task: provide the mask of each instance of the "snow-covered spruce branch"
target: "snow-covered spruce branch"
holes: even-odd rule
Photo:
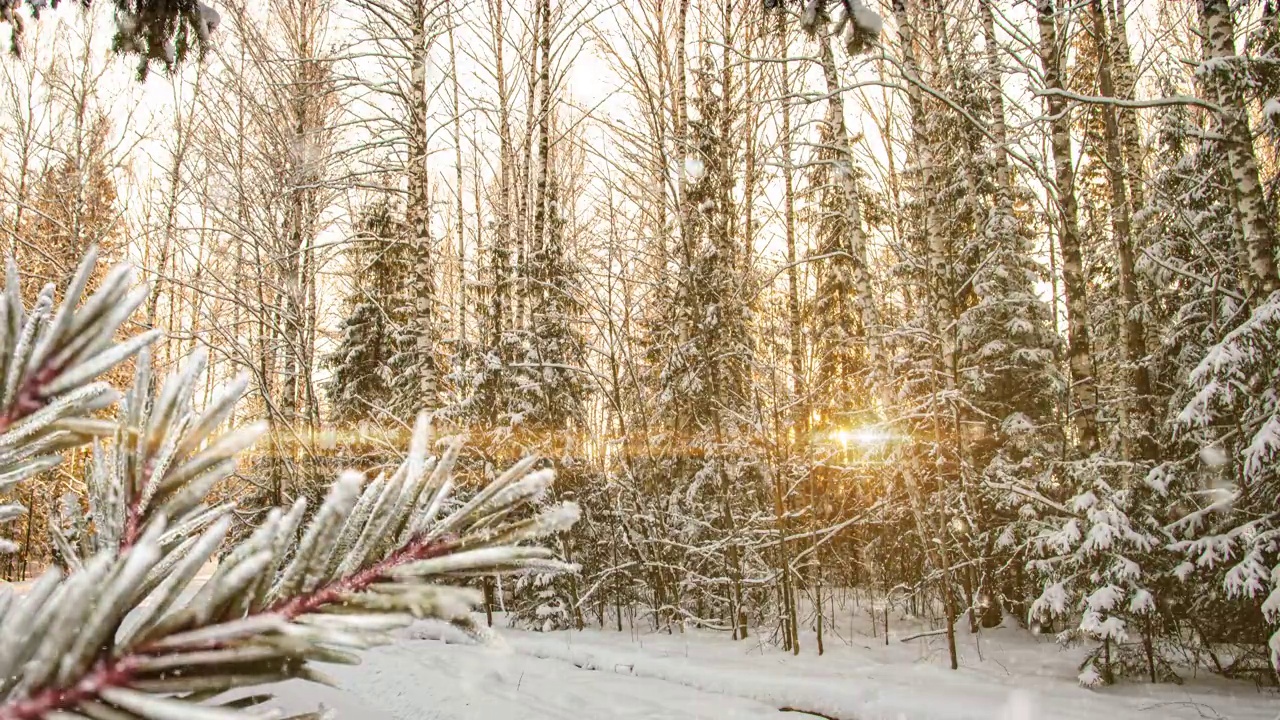
[[[94,413],[114,403],[119,395],[109,386],[95,379],[135,354],[157,336],[159,332],[144,333],[117,345],[114,335],[146,296],[146,288],[134,288],[134,273],[126,266],[117,266],[106,275],[96,293],[77,309],[96,263],[96,250],[91,249],[75,274],[58,309],[54,310],[54,286],[44,286],[31,309],[23,305],[18,272],[11,258],[7,263],[4,289],[0,299],[0,492],[4,492],[61,462],[60,452],[83,445],[95,436],[112,433],[114,424],[94,418]],[[19,504],[0,504],[0,522],[11,520],[25,511]],[[14,544],[0,536],[0,551],[14,551]]]
[[[452,441],[438,459],[427,457],[431,431],[425,417],[418,418],[406,459],[393,474],[366,482],[358,472],[344,472],[308,521],[304,500],[272,512],[250,536],[230,548],[206,583],[197,582],[197,573],[222,546],[230,528],[230,505],[208,506],[206,498],[215,484],[232,473],[234,458],[264,430],[259,424],[217,435],[247,384],[239,379],[199,413],[191,403],[205,360],[199,354],[152,395],[149,359],[143,355],[108,444],[95,446],[88,484],[92,532],[78,548],[55,536],[69,570],[50,569],[24,594],[0,588],[0,720],[59,718],[194,720],[252,717],[248,708],[265,697],[216,704],[225,691],[293,678],[322,680],[312,662],[356,663],[353,652],[389,641],[388,632],[424,617],[464,621],[478,594],[466,588],[435,584],[433,580],[507,572],[555,572],[571,569],[545,549],[520,544],[568,528],[577,519],[577,507],[568,503],[540,512],[521,512],[542,496],[553,478],[549,470],[533,470],[535,459],[522,460],[456,509],[448,510],[459,443]],[[5,434],[4,452],[16,452],[34,435]],[[70,332],[70,344],[101,347]],[[94,327],[73,318],[68,327]]]

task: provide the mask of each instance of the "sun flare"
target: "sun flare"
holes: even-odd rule
[[[885,429],[873,427],[862,427],[858,428],[843,428],[832,432],[832,438],[844,447],[855,446],[871,449],[881,447],[899,438],[895,434]]]

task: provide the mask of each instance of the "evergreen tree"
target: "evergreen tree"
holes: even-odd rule
[[[565,212],[573,200],[565,194],[561,175],[571,171],[562,147],[575,137],[563,133],[558,144],[550,142],[557,116],[552,105],[551,61],[551,36],[554,32],[551,0],[538,2],[540,71],[539,84],[538,174],[532,238],[522,273],[520,306],[529,310],[527,326],[520,334],[522,359],[515,399],[520,419],[516,434],[523,444],[560,459],[565,471],[556,494],[577,500],[594,479],[583,463],[586,399],[586,343],[576,322],[583,309],[578,297],[582,269],[572,258]],[[535,578],[538,588],[519,609],[527,620],[530,608],[542,629],[583,625],[576,578],[562,575]],[[566,558],[574,556],[570,536],[560,537],[562,550]]]
[[[88,119],[83,140],[58,147],[54,160],[35,178],[30,204],[16,230],[19,239],[16,256],[30,275],[52,282],[64,283],[73,275],[89,247],[97,247],[101,253],[111,257],[120,251],[121,231],[119,220],[121,209],[110,165],[111,124],[103,117]],[[98,278],[90,280],[91,289]]]
[[[1280,668],[1280,559],[1276,552],[1280,529],[1274,509],[1280,501],[1280,479],[1276,478],[1275,457],[1280,445],[1280,407],[1272,390],[1280,380],[1277,339],[1280,334],[1280,293],[1274,293],[1205,353],[1188,377],[1191,394],[1175,421],[1176,437],[1201,450],[1179,465],[1183,475],[1175,485],[1157,477],[1158,488],[1176,497],[1176,518],[1168,526],[1172,540],[1169,547],[1183,559],[1173,572],[1182,581],[1192,580],[1201,589],[1186,612],[1194,615],[1212,607],[1213,624],[1195,624],[1199,643],[1232,645],[1239,649],[1227,673],[1240,676],[1269,677]]]
[[[574,320],[583,310],[576,294],[582,272],[570,255],[565,221],[557,192],[558,184],[554,178],[548,184],[545,198],[547,219],[544,237],[537,241],[527,263],[527,271],[531,281],[524,284],[528,289],[527,303],[531,310],[531,319],[527,331],[521,333],[522,366],[527,367],[525,382],[520,383],[516,401],[521,415],[522,435],[545,438],[555,446],[553,452],[562,452],[573,449],[570,437],[584,426],[586,391],[582,373],[586,360],[584,339]]]
[[[731,233],[731,218],[738,211],[731,197],[732,168],[737,150],[732,136],[731,98],[714,59],[703,55],[694,72],[687,154],[683,161],[687,180],[681,200],[686,218],[675,259],[674,282],[659,302],[659,317],[650,340],[660,393],[658,411],[663,420],[663,443],[671,449],[668,459],[650,471],[675,480],[665,512],[673,516],[676,541],[689,548],[711,544],[723,547],[718,556],[687,555],[681,559],[687,578],[706,576],[724,578],[724,583],[709,586],[681,578],[693,596],[695,621],[706,622],[715,617],[740,638],[746,630],[742,604],[743,561],[733,487],[758,487],[752,455],[742,444],[745,432],[738,422],[749,405],[749,371],[752,355],[749,308],[744,301],[743,259]]]
[[[384,364],[386,327],[384,314],[376,304],[368,301],[353,303],[349,315],[343,322],[338,346],[329,358],[333,373],[328,382],[328,389],[334,423],[345,424],[368,418],[388,395],[385,377]]]
[[[808,173],[811,201],[807,214],[816,245],[816,255],[819,261],[813,306],[815,373],[812,392],[817,399],[815,433],[828,433],[842,426],[854,426],[876,421],[872,418],[849,417],[850,410],[857,407],[867,392],[870,360],[867,356],[867,336],[871,331],[861,309],[874,300],[865,296],[870,290],[862,215],[865,196],[861,191],[861,170],[853,160],[842,102],[830,101],[819,131],[819,144]],[[825,72],[831,72],[827,85],[829,92],[839,86],[829,39],[823,38],[820,47]]]
[[[333,373],[327,387],[334,421],[342,426],[365,420],[382,420],[378,412],[391,406],[392,371],[391,363],[398,335],[397,328],[403,326],[403,315],[394,304],[399,287],[407,282],[403,245],[397,215],[387,200],[379,200],[364,208],[347,254],[354,271],[355,287],[347,302],[350,313],[343,323],[341,338],[337,347],[327,359]]]

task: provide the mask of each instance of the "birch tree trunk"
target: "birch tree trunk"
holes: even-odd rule
[[[819,41],[819,55],[824,77],[827,100],[825,122],[837,151],[838,157],[835,172],[839,180],[844,201],[844,230],[847,234],[847,250],[852,258],[853,281],[859,313],[866,339],[873,380],[884,375],[881,329],[872,289],[859,196],[854,177],[855,162],[850,135],[845,118],[845,111],[840,82],[831,45],[833,38],[825,38]]]
[[[1210,84],[1221,109],[1218,115],[1222,128],[1246,248],[1248,265],[1242,284],[1248,293],[1266,296],[1280,287],[1274,256],[1274,226],[1260,180],[1247,107],[1236,79],[1244,71],[1235,65],[1240,61],[1236,52],[1234,24],[1230,0],[1200,0],[1202,18],[1207,31],[1205,54],[1214,80]]]
[[[1137,71],[1133,64],[1127,33],[1125,0],[1108,0],[1107,10],[1110,20],[1110,35],[1112,42],[1109,47],[1113,79],[1117,98],[1133,100],[1136,96]],[[1136,213],[1145,207],[1143,160],[1145,152],[1142,146],[1137,112],[1125,112],[1117,114],[1126,169],[1129,180],[1128,189],[1131,209]],[[1135,227],[1135,236],[1139,235],[1139,227]]]
[[[455,38],[456,18],[451,14],[449,20],[448,34],[453,107],[453,134],[455,147],[456,243],[456,290],[457,296],[455,300],[457,335],[459,343],[465,347],[467,336],[466,250],[464,201],[463,192],[463,177],[464,173],[462,148],[463,144],[461,99]],[[486,608],[491,611],[491,605],[486,598]],[[478,196],[481,190],[477,186],[474,190]],[[490,584],[486,584],[486,591],[491,590]]]
[[[543,61],[540,51],[542,24],[541,0],[536,0],[532,19],[529,54],[526,76],[526,89],[527,107],[518,168],[519,182],[515,184],[515,205],[519,210],[516,220],[516,260],[514,302],[514,327],[526,331],[530,326],[532,306],[531,287],[536,284],[530,275],[531,257],[542,230],[536,225],[539,219],[537,209],[541,202],[542,194],[534,168],[542,164],[534,156],[535,146],[534,142],[535,132],[540,126],[539,117],[541,113],[535,103],[538,97],[540,76],[539,63]]]
[[[995,144],[995,161],[998,190],[998,201],[1005,216],[1011,216],[1013,201],[1012,195],[1013,185],[1008,156],[1008,131],[1006,122],[1003,92],[1003,78],[999,63],[1000,49],[996,37],[992,4],[995,0],[979,0],[983,30],[985,57],[989,79],[987,89],[988,103],[992,117],[990,131]]]
[[[916,56],[917,35],[913,16],[904,0],[894,0],[893,9],[898,24],[902,67],[911,120],[911,136],[919,173],[917,199],[923,203],[924,234],[929,263],[928,286],[931,325],[939,342],[939,358],[943,366],[934,372],[933,384],[937,388],[937,375],[941,374],[947,390],[954,390],[956,369],[955,306],[952,289],[949,245],[939,213],[939,204],[928,199],[934,187],[935,158],[932,135],[923,96],[921,68]],[[906,472],[907,488],[917,532],[930,566],[940,574],[950,665],[953,670],[959,667],[954,631],[955,612],[944,532],[937,534],[937,553],[933,548],[935,535],[923,509],[924,502],[913,462],[908,460]],[[942,432],[935,432],[935,442],[955,447],[956,438],[945,438]],[[940,427],[937,416],[943,410],[934,400],[935,427]],[[930,39],[936,31],[937,9],[930,8],[934,13]],[[941,487],[950,478],[944,475],[937,479]],[[951,408],[954,420],[955,406]]]
[[[1146,330],[1139,308],[1132,226],[1132,208],[1117,109],[1114,104],[1103,104],[1101,108],[1104,124],[1105,158],[1110,183],[1111,223],[1117,251],[1122,320],[1120,326],[1129,373],[1129,383],[1133,396],[1133,428],[1136,432],[1138,458],[1151,459],[1155,450],[1151,433],[1151,385],[1146,363]],[[1098,71],[1101,97],[1118,98],[1113,76],[1114,61],[1112,55],[1114,44],[1108,31],[1101,0],[1091,0],[1089,9],[1094,37],[1098,47],[1099,66]],[[1131,432],[1125,431],[1124,435],[1127,439]]]
[[[412,45],[410,49],[410,82],[408,104],[408,156],[406,164],[407,199],[406,222],[413,259],[411,276],[413,285],[409,290],[414,314],[410,325],[415,335],[419,397],[414,403],[418,408],[435,406],[438,391],[434,360],[435,346],[435,261],[430,229],[429,150],[427,66],[429,62],[429,44],[426,27],[428,16],[426,4],[424,0],[412,4],[409,9],[412,26]]]
[[[799,295],[799,284],[795,230],[795,214],[791,119],[790,102],[791,83],[787,56],[789,52],[786,17],[784,13],[778,12],[776,16],[776,31],[780,39],[780,97],[782,170],[784,190],[784,229],[786,249],[788,287],[787,294],[790,361],[796,405],[795,417],[801,437],[806,434],[809,415],[803,369],[803,359],[804,353]]]
[[[488,337],[487,342],[490,346],[497,346],[509,320],[510,304],[510,257],[512,233],[511,209],[512,205],[513,151],[511,138],[510,103],[508,80],[504,64],[505,27],[503,19],[504,0],[489,0],[491,40],[494,48],[496,93],[498,98],[499,170],[499,192],[496,235],[492,240],[491,257],[492,286],[490,300]]]
[[[675,63],[675,93],[676,97],[675,118],[675,136],[678,172],[677,191],[677,209],[682,252],[681,261],[687,266],[692,253],[690,234],[690,209],[686,200],[689,182],[686,159],[690,153],[688,131],[687,37],[688,10],[690,0],[678,0],[677,29],[677,39]]]
[[[1053,92],[1063,90],[1061,65],[1064,51],[1058,32],[1059,16],[1068,11],[1056,8],[1054,0],[1036,0],[1037,16],[1040,34],[1039,53],[1044,75],[1045,101],[1050,129],[1050,143],[1055,175],[1054,186],[1059,210],[1058,238],[1062,256],[1062,274],[1068,329],[1068,362],[1070,373],[1072,406],[1070,414],[1077,430],[1077,446],[1084,455],[1091,455],[1099,448],[1096,421],[1096,387],[1093,370],[1089,308],[1083,264],[1071,143],[1069,109],[1065,98]]]
[[[789,354],[795,410],[794,418],[798,448],[806,468],[810,465],[808,440],[811,409],[804,374],[804,349],[796,239],[796,224],[791,112],[791,82],[788,59],[790,43],[785,13],[777,12],[775,31],[780,41],[779,88],[779,109],[781,117],[781,144],[784,193],[784,230],[786,241]],[[786,538],[790,531],[790,524],[786,518],[788,507],[784,485],[788,475],[782,462],[775,462],[773,470],[774,512],[778,526],[778,553],[783,619],[784,649],[799,653],[798,629],[791,578],[791,560]],[[781,446],[783,436],[779,414],[775,408],[774,427],[776,442]]]
[[[538,155],[537,162],[536,188],[534,200],[533,229],[529,244],[529,259],[525,271],[530,277],[526,280],[524,290],[528,296],[526,302],[530,312],[535,312],[542,306],[541,297],[546,290],[544,284],[549,279],[547,275],[547,225],[551,199],[548,192],[550,165],[551,83],[550,61],[551,51],[551,15],[550,0],[538,0],[537,11],[539,19],[537,25],[538,38],[536,52],[538,57],[537,148]]]

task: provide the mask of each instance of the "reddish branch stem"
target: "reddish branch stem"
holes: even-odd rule
[[[130,501],[126,509],[125,523],[120,543],[120,550],[123,551],[133,546],[139,536],[141,529],[142,502],[143,490],[149,484],[154,468],[154,458],[147,460],[142,475],[142,480],[138,487],[134,489],[134,496]]]
[[[12,425],[44,407],[47,400],[40,395],[39,388],[54,380],[61,372],[63,368],[54,366],[49,366],[36,370],[22,385],[18,390],[13,404],[0,418],[0,433],[7,431]]]
[[[101,660],[84,676],[72,686],[46,688],[26,698],[11,701],[0,707],[0,720],[40,720],[53,711],[73,708],[84,702],[95,699],[103,689],[127,686],[134,675],[139,657],[131,655],[116,659]]]
[[[282,601],[271,607],[266,612],[279,614],[290,620],[337,601],[344,595],[365,590],[376,581],[386,576],[391,569],[406,563],[438,557],[447,553],[454,546],[451,538],[428,542],[420,537],[411,541],[402,548],[390,554],[383,560],[337,582],[308,594]]]

